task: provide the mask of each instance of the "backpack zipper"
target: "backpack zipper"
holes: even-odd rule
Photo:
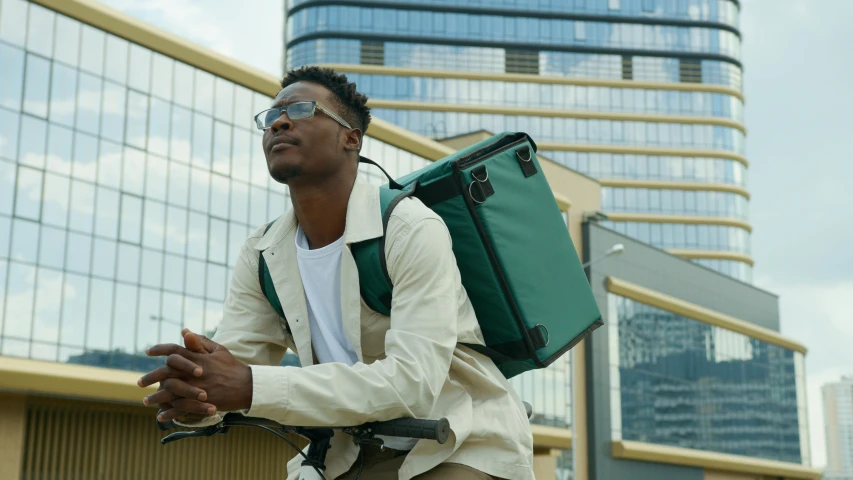
[[[512,148],[527,141],[527,136],[523,135],[522,137],[496,150],[492,151],[481,149],[468,155],[456,161],[456,163],[460,170],[477,164],[508,149]],[[503,141],[506,137],[499,139],[492,145],[496,145]],[[476,156],[479,152],[480,156]]]

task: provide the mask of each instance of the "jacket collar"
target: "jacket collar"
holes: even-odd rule
[[[363,182],[357,178],[349,197],[347,208],[344,242],[348,244],[356,243],[382,236],[384,232],[378,187]],[[292,206],[282,215],[256,244],[254,249],[265,250],[281,242],[288,234],[292,230],[296,229],[297,221]]]

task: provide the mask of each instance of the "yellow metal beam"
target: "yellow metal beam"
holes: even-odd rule
[[[676,190],[701,191],[714,191],[738,194],[748,199],[750,198],[750,193],[743,187],[730,184],[714,183],[669,181],[607,178],[609,179],[599,179],[599,183],[604,187],[633,188]]]
[[[0,390],[28,393],[54,395],[129,403],[142,404],[143,397],[157,391],[153,386],[142,390],[136,383],[143,373],[103,368],[9,357],[0,357]]]
[[[572,434],[570,429],[566,428],[562,428],[533,424],[531,424],[531,429],[533,434],[534,448],[540,449],[545,448],[568,450],[572,449]]]
[[[369,136],[381,141],[395,146],[411,153],[432,161],[438,160],[455,152],[457,150],[423,136],[419,135],[383,120],[374,117],[371,122],[368,128]]]
[[[614,145],[584,144],[558,142],[536,141],[538,148],[543,151],[567,151],[593,153],[603,153],[637,155],[666,156],[689,157],[716,158],[729,159],[741,163],[745,166],[749,166],[748,160],[742,155],[733,152],[720,150],[694,149],[650,147]]]
[[[721,225],[742,228],[751,233],[752,227],[748,222],[738,219],[726,217],[698,216],[657,214],[633,213],[605,212],[608,220],[618,222],[670,223],[692,224],[709,225]]]
[[[519,83],[553,84],[621,88],[627,88],[717,93],[732,95],[743,101],[745,95],[739,90],[728,86],[699,83],[657,82],[593,78],[570,77],[490,72],[459,71],[453,70],[413,68],[348,64],[321,64],[341,72],[398,76],[496,81]]]
[[[667,249],[667,252],[688,259],[711,259],[736,261],[745,263],[751,266],[754,265],[754,259],[748,255],[740,253],[727,251],[709,250],[672,249]]]
[[[609,292],[689,318],[732,331],[775,345],[791,350],[806,354],[808,349],[802,343],[784,336],[777,332],[731,316],[652,290],[615,277],[608,277],[606,281],[606,287]]]
[[[746,133],[746,127],[741,123],[727,118],[707,116],[690,116],[610,112],[587,110],[569,110],[493,105],[478,105],[412,101],[390,100],[371,98],[367,104],[372,108],[445,112],[455,112],[475,114],[507,115],[600,120],[627,121],[636,121],[656,123],[691,124],[714,125],[734,128]]]
[[[643,461],[704,468],[712,470],[789,479],[816,480],[822,477],[823,471],[798,464],[768,460],[751,457],[675,447],[623,440],[612,442],[612,456],[619,459]]]

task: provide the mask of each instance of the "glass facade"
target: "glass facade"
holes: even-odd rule
[[[613,294],[608,294],[608,318],[606,322],[609,347],[611,434],[613,440],[629,440],[747,456],[787,462],[810,464],[808,446],[800,442],[802,432],[807,432],[802,354],[730,331],[681,316]]]
[[[288,0],[285,64],[289,69],[309,64],[361,64],[388,68],[349,75],[371,99],[420,103],[373,109],[375,115],[414,132],[438,139],[479,131],[525,131],[541,144],[549,142],[564,144],[556,150],[540,149],[541,156],[596,178],[715,183],[747,187],[744,128],[719,124],[720,118],[743,123],[744,113],[741,86],[739,4],[731,0],[572,0],[566,1],[478,0],[461,4],[447,0],[369,2],[363,5],[309,0]],[[680,190],[674,185],[651,189],[603,187],[602,211],[748,219],[748,197],[742,194],[711,190]],[[682,238],[670,236],[657,226],[642,227],[648,239],[659,234],[654,244],[725,251],[749,251],[749,231],[714,224],[690,229]],[[466,113],[466,106],[510,107],[585,112],[667,115],[672,119],[607,120],[530,114]],[[727,259],[698,262],[741,280],[751,281],[751,265]],[[600,151],[592,153],[570,151],[573,144]],[[492,78],[473,75],[470,79],[457,72],[494,73]],[[398,68],[430,69],[426,75]],[[499,74],[527,74],[511,81]],[[578,80],[550,80],[540,77],[570,77]],[[633,236],[635,224],[620,229]],[[666,230],[684,230],[685,225],[669,225]],[[454,104],[451,112],[437,104]]]

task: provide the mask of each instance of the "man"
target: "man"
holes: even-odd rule
[[[220,412],[236,411],[297,426],[345,426],[405,417],[449,420],[452,432],[447,443],[385,437],[386,451],[365,446],[363,479],[532,479],[532,435],[521,401],[491,360],[459,343],[483,343],[481,330],[461,281],[447,228],[439,216],[415,199],[402,200],[388,220],[385,249],[388,272],[394,287],[390,318],[372,311],[360,300],[359,279],[349,245],[383,235],[378,188],[356,181],[359,153],[370,118],[367,100],[346,77],[328,69],[309,67],[288,73],[270,110],[258,114],[258,127],[264,129],[263,144],[270,176],[289,187],[293,206],[266,231],[262,226],[245,242],[236,264],[222,322],[212,340],[184,330],[184,345],[157,345],[148,350],[149,356],[168,355],[166,365],[141,377],[140,387],[160,383],[160,391],[145,398],[145,404],[160,404],[159,420],[178,419],[189,426],[216,423]],[[346,434],[336,434],[327,458],[326,478],[352,479],[359,468],[358,448]],[[280,318],[263,294],[258,279],[258,261],[262,250],[287,320]],[[279,366],[287,347],[297,352],[304,368]],[[300,456],[289,463],[289,478],[296,478]]]

